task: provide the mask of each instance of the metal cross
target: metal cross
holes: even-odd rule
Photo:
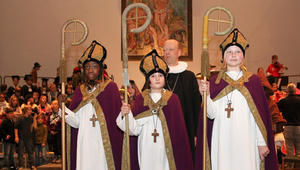
[[[78,40],[77,36],[80,35],[80,37],[85,36],[87,35],[85,35],[86,33],[86,29],[84,25],[81,24],[83,23],[77,22],[73,22],[69,24],[69,29],[68,27],[65,31],[65,33],[72,33],[73,35],[73,39],[72,44],[77,43]],[[74,27],[71,30],[70,26]],[[78,25],[79,23],[79,27]]]
[[[131,16],[127,17],[127,21],[131,20],[135,20],[135,23],[136,27],[134,28],[138,28],[139,26],[139,19],[147,19],[148,16],[147,15],[141,16],[139,16],[138,9],[139,11],[139,7],[136,7],[135,10],[135,16]]]
[[[230,11],[227,9],[223,7],[216,6],[216,7],[211,8],[206,12],[205,16],[209,16],[210,14],[211,13],[217,11],[217,19],[208,18],[208,21],[212,22],[216,22],[217,24],[217,32],[214,32],[215,35],[219,36],[227,34],[233,27],[234,21],[234,19]],[[226,31],[221,32],[221,23],[222,25],[226,24],[227,26],[225,30]],[[228,18],[227,20],[223,18]],[[222,28],[224,29],[224,25]],[[226,15],[228,16],[223,16]]]

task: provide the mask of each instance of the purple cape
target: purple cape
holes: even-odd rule
[[[178,98],[176,94],[172,94],[166,105],[162,109],[164,113],[166,119],[172,145],[175,162],[177,170],[193,170],[193,165],[192,156],[188,139],[186,128],[180,103]],[[137,141],[137,137],[131,137],[131,170],[139,170],[138,164],[137,147],[138,149]],[[144,106],[144,99],[142,95],[136,97],[133,111],[132,109],[133,117],[145,111],[149,110],[149,106]]]
[[[97,97],[97,99],[104,113],[106,121],[111,143],[113,156],[114,158],[116,170],[120,170],[121,168],[122,144],[123,138],[121,130],[117,127],[116,123],[116,119],[120,112],[121,105],[121,101],[119,91],[117,86],[114,82],[110,82],[105,88]],[[76,161],[77,145],[77,141],[78,129],[74,128],[71,128],[71,170],[76,170]],[[82,96],[83,98],[81,91],[79,87],[77,87],[72,97],[72,101],[69,107],[72,110],[76,109],[76,108],[80,103],[82,100]]]
[[[244,83],[245,86],[249,91],[253,99],[262,120],[266,128],[267,132],[267,138],[268,142],[267,144],[270,151],[270,154],[266,157],[265,162],[265,170],[278,170],[278,165],[277,160],[274,143],[274,138],[272,130],[272,126],[271,117],[268,107],[267,98],[266,100],[265,94],[263,90],[263,86],[261,85],[260,80],[256,75],[252,75],[249,79],[249,81]],[[203,163],[202,158],[203,154],[203,116],[200,115],[198,125],[198,135],[196,148],[195,155],[195,170],[202,170]],[[218,75],[216,75],[210,79],[210,96],[212,99],[216,97],[228,84],[227,82],[222,79],[219,84],[215,84],[216,79]],[[210,151],[211,145],[212,130],[213,124],[213,120],[207,118],[207,138],[209,149]]]

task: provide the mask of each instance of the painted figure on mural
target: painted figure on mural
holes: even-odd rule
[[[188,29],[187,6],[187,0],[128,0],[127,5],[140,2],[148,5],[152,12],[153,18],[150,24],[146,30],[138,34],[128,32],[127,40],[128,46],[128,55],[139,55],[143,56],[146,52],[154,48],[157,49],[158,53],[162,55],[164,42],[170,38],[178,40],[182,44],[183,48],[183,56],[187,56],[188,52],[187,47],[188,49],[188,34],[187,27]],[[128,30],[136,27],[136,20],[128,20]],[[136,15],[136,10],[131,10],[128,15],[128,18],[131,18]],[[146,15],[143,9],[138,9],[138,16],[144,16]],[[145,21],[144,19],[138,19],[138,26],[141,26]]]

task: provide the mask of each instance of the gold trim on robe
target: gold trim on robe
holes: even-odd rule
[[[96,89],[96,90],[91,93],[89,93],[87,88],[84,84],[80,86],[80,88],[83,98],[81,102],[76,109],[73,110],[75,113],[85,105],[91,102],[95,109],[98,121],[100,125],[100,129],[106,158],[108,170],[115,170],[115,166],[110,139],[106,122],[104,113],[96,97],[100,94],[111,81],[112,80],[108,80],[103,83],[100,83]],[[70,168],[69,162],[70,158],[70,136],[71,138],[70,133],[68,129],[68,131],[69,135],[67,140],[68,144],[68,168]]]
[[[232,79],[226,74],[221,78],[229,84],[213,99],[211,100],[215,101],[225,96],[231,92],[236,89],[244,96],[247,102],[251,112],[263,136],[267,145],[268,142],[267,137],[267,131],[265,126],[261,118],[257,108],[253,99],[249,91],[244,85],[244,83],[254,74],[243,70],[243,76],[236,81],[235,81]],[[261,161],[260,169],[263,170],[264,168],[264,161]]]
[[[67,159],[67,169],[70,170],[71,170],[71,157],[70,159],[71,155],[70,157],[71,149],[71,126],[66,123],[67,127],[66,125],[67,133],[66,139],[67,145],[66,147],[67,151],[66,157]]]

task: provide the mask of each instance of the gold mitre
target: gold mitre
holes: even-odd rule
[[[78,63],[84,66],[85,63],[89,61],[94,61],[98,63],[103,63],[106,57],[106,50],[104,46],[103,46],[95,40],[91,43],[91,44],[85,51],[79,60]]]
[[[236,45],[236,46],[240,47],[243,52],[244,56],[245,55],[245,51],[249,46],[249,45],[246,39],[242,33],[236,28],[235,28],[227,37],[220,45],[221,51],[222,49],[222,55],[224,58],[224,53],[227,48],[231,46]]]
[[[166,63],[163,59],[163,58],[159,56],[156,50],[154,49],[149,53],[144,56],[141,61],[140,66],[140,71],[145,75],[146,79],[150,77],[149,76],[156,72],[158,72],[162,73],[165,77],[169,70],[169,69]]]

